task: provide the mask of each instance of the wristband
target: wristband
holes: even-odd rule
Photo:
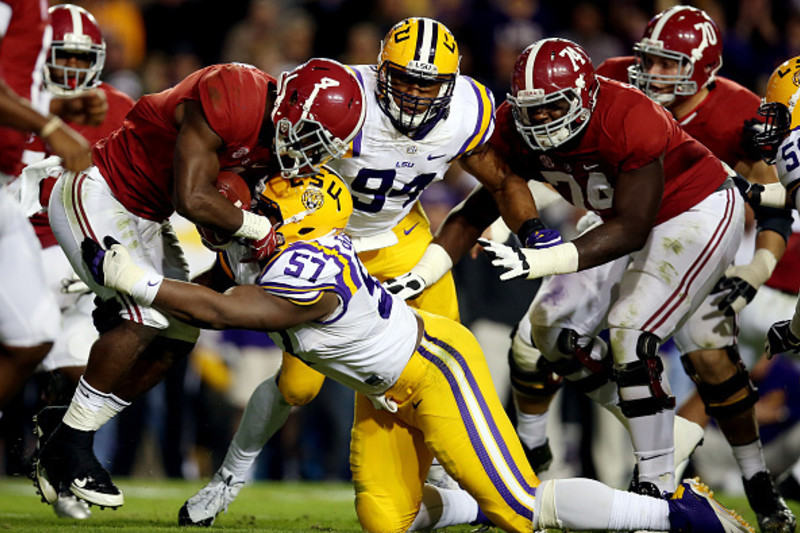
[[[443,247],[434,243],[430,243],[426,249],[423,255],[416,265],[410,271],[422,278],[428,288],[438,281],[452,268],[453,264],[452,260],[450,256]]]
[[[41,139],[46,140],[53,133],[64,124],[61,118],[57,116],[53,116],[41,129],[38,135]]]
[[[242,211],[243,217],[242,225],[240,227],[233,235],[235,237],[240,237],[252,240],[259,240],[263,238],[269,233],[272,226],[268,218],[248,211]]]
[[[147,272],[145,276],[142,278],[131,288],[130,293],[137,303],[146,306],[151,306],[159,290],[164,279],[162,275],[157,274],[153,272]]]
[[[523,246],[527,245],[527,238],[529,236],[537,231],[547,229],[546,227],[539,218],[532,218],[523,222],[516,234]]]
[[[579,255],[576,247],[573,243],[569,242],[543,249],[530,249],[526,248],[521,250],[530,266],[530,271],[527,276],[527,279],[536,279],[548,275],[571,273],[577,271],[579,264]]]
[[[782,184],[778,183],[770,183],[764,185],[764,189],[760,194],[761,201],[759,205],[770,207],[775,207],[782,208],[786,206],[787,197],[786,190]]]
[[[752,261],[747,265],[748,269],[748,273],[747,277],[752,279],[742,278],[757,289],[769,279],[777,264],[777,259],[773,253],[766,249],[759,249],[755,251]]]

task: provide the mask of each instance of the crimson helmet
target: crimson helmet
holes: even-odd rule
[[[597,86],[594,69],[590,59],[584,50],[574,42],[565,39],[551,38],[538,41],[526,48],[517,58],[512,75],[512,93],[506,96],[511,105],[517,129],[530,147],[535,150],[546,150],[560,146],[580,133],[589,121],[595,102]],[[536,111],[543,106],[558,106],[560,101],[565,114],[547,123],[537,124],[533,117]]]
[[[642,40],[634,45],[635,63],[628,68],[629,81],[644,92],[652,99],[662,105],[669,105],[678,97],[690,96],[714,81],[716,73],[722,65],[722,39],[720,31],[715,22],[702,10],[687,6],[676,6],[658,14],[649,22]],[[647,72],[646,54],[678,62],[678,73],[674,75],[652,74]],[[664,93],[663,88],[670,86],[672,90]]]
[[[52,22],[53,34],[51,47],[44,68],[44,80],[46,88],[52,93],[59,96],[73,96],[85,90],[98,86],[106,58],[106,45],[96,21],[92,14],[83,8],[73,4],[63,4],[51,7],[49,11]],[[88,61],[90,66],[83,68],[57,64],[57,59],[67,59],[75,56]]]
[[[349,144],[359,132],[364,122],[366,112],[364,90],[352,69],[330,59],[313,59],[288,72],[283,72],[278,81],[277,97],[271,116],[276,128],[275,146],[283,177],[311,176],[318,173],[322,165],[345,154]]]

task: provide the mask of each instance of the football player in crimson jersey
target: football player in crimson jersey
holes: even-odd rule
[[[53,151],[61,155],[69,169],[80,170],[90,165],[89,144],[58,117],[47,113],[49,99],[42,94],[40,69],[48,50],[51,34],[46,0],[2,0],[0,4],[0,139],[0,188],[16,177],[23,166],[22,153],[29,132],[36,132],[47,141]],[[0,191],[0,211],[3,219],[0,223],[0,274],[4,281],[0,296],[0,410],[26,380],[49,350],[58,328],[58,306],[46,289],[40,254],[35,236],[24,215],[6,190]],[[82,97],[72,115],[87,123],[96,120],[103,114],[103,101]]]
[[[356,514],[364,531],[395,532],[443,527],[457,523],[460,516],[490,522],[505,531],[522,532],[554,528],[576,530],[654,530],[743,533],[753,530],[738,516],[714,501],[708,489],[696,480],[686,480],[670,501],[615,490],[594,480],[576,478],[540,482],[528,463],[497,395],[481,348],[468,330],[453,320],[412,308],[386,290],[366,271],[344,229],[354,203],[345,184],[334,172],[324,169],[316,176],[288,181],[276,176],[266,183],[262,197],[263,210],[275,223],[284,241],[260,272],[241,262],[242,253],[234,243],[224,254],[227,267],[242,284],[220,292],[199,285],[176,282],[133,263],[127,249],[105,236],[102,246],[86,238],[81,250],[97,281],[137,299],[142,305],[154,305],[201,327],[244,328],[267,332],[278,345],[315,366],[320,372],[357,391],[351,452]],[[423,481],[434,454],[464,489],[437,491]],[[216,495],[227,506],[241,487],[239,483]],[[209,497],[208,506],[218,505]]]
[[[512,370],[523,383],[530,373],[542,372],[540,360],[551,365],[546,371],[562,373],[622,420],[631,433],[642,485],[656,496],[675,490],[673,455],[674,402],[657,351],[660,343],[685,323],[733,328],[733,318],[720,313],[707,295],[731,263],[743,230],[744,204],[719,160],[678,126],[667,111],[630,86],[595,76],[590,59],[577,44],[561,39],[546,39],[532,44],[518,57],[512,76],[512,93],[496,113],[497,129],[490,143],[506,157],[515,173],[546,181],[573,205],[597,212],[604,220],[570,243],[520,250],[483,240],[494,264],[506,268],[500,279],[564,274],[546,278],[529,312],[533,342],[546,359],[511,360]],[[487,193],[478,191],[448,218],[435,239],[456,258],[467,250],[479,234],[496,216],[497,210],[487,209]],[[609,326],[612,362],[606,344],[596,334]],[[525,397],[516,395],[525,413]],[[609,378],[613,369],[616,385]]]
[[[675,6],[655,16],[648,25],[642,39],[634,47],[634,56],[609,59],[597,68],[597,73],[621,81],[628,81],[670,111],[686,132],[705,145],[721,160],[750,181],[761,183],[777,182],[775,170],[750,150],[748,130],[755,121],[760,100],[755,94],[733,81],[715,75],[722,64],[722,36],[715,22],[702,10],[687,6]],[[685,369],[697,386],[697,391],[683,406],[680,413],[703,425],[709,421],[707,414],[715,418],[732,448],[742,473],[746,493],[751,506],[758,515],[762,530],[791,531],[795,530],[795,519],[775,490],[765,463],[755,415],[755,403],[758,396],[739,354],[735,339],[727,335],[714,339],[704,332],[683,347],[682,361]],[[738,313],[753,299],[757,291],[769,278],[784,253],[791,230],[791,212],[786,209],[756,207],[758,230],[755,255],[749,264],[730,266],[714,291],[724,295],[718,306],[731,314]]]
[[[47,286],[57,299],[61,312],[61,328],[52,348],[39,367],[44,373],[45,404],[64,406],[68,404],[87,363],[91,346],[98,336],[91,319],[93,304],[90,290],[78,279],[51,230],[46,209],[56,177],[43,176],[35,167],[27,167],[17,181],[24,204],[33,204],[28,210],[38,210],[30,219],[43,250],[43,262]],[[109,135],[122,125],[125,116],[135,104],[131,98],[99,79],[104,65],[106,45],[94,17],[87,11],[77,5],[64,4],[51,7],[49,11],[53,30],[53,40],[43,68],[45,87],[52,95],[62,98],[77,98],[88,91],[99,90],[104,94],[108,109],[103,121],[97,125],[67,123],[92,144]],[[68,491],[63,491],[53,506],[56,515],[83,520],[91,515],[88,506]],[[53,153],[40,137],[32,136],[22,157],[29,164],[38,162]]]
[[[48,212],[54,233],[79,277],[103,300],[116,299],[121,306],[121,321],[102,333],[92,347],[88,364],[61,424],[44,441],[34,468],[36,481],[45,500],[52,503],[55,493],[66,488],[88,502],[109,508],[123,505],[123,496],[94,456],[91,445],[95,431],[137,396],[159,382],[173,358],[187,355],[197,338],[197,329],[150,307],[142,306],[97,284],[80,258],[80,241],[109,233],[132,249],[139,260],[170,278],[188,280],[188,267],[167,218],[175,211],[202,227],[249,244],[249,261],[260,261],[272,252],[276,244],[274,228],[266,217],[234,207],[214,186],[221,168],[250,169],[263,166],[263,174],[278,171],[289,177],[315,173],[321,164],[342,155],[364,122],[364,92],[352,71],[332,60],[314,59],[276,79],[251,66],[239,64],[214,65],[195,72],[171,89],[141,98],[126,116],[123,126],[93,146],[93,166],[83,172],[69,172],[56,165],[45,172],[59,176],[51,196]]]

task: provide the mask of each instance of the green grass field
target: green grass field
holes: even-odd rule
[[[116,511],[93,509],[93,516],[87,521],[75,522],[57,518],[50,508],[39,502],[32,485],[26,478],[0,478],[0,531],[70,532],[115,533],[177,531],[177,512],[184,501],[203,485],[203,481],[120,480],[118,484],[125,494],[126,504]],[[275,483],[253,483],[244,489],[226,514],[220,515],[212,529],[233,532],[265,531],[295,533],[315,531],[350,532],[360,531],[353,505],[353,489],[349,483]],[[740,512],[754,526],[755,518],[743,498],[723,496],[719,500]],[[447,528],[448,532],[469,532],[474,528],[463,526]],[[800,513],[800,505],[790,504],[796,514]]]

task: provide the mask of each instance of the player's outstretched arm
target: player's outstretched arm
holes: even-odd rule
[[[126,248],[109,237],[104,238],[105,248],[87,237],[82,243],[82,256],[96,282],[133,297],[140,304],[155,307],[183,321],[201,327],[215,329],[248,329],[260,331],[272,331],[281,330],[324,317],[332,313],[338,305],[338,299],[333,293],[325,293],[317,303],[307,306],[298,306],[286,300],[267,293],[256,285],[237,286],[222,294],[200,285],[168,279],[154,272],[145,270],[133,262]]]

